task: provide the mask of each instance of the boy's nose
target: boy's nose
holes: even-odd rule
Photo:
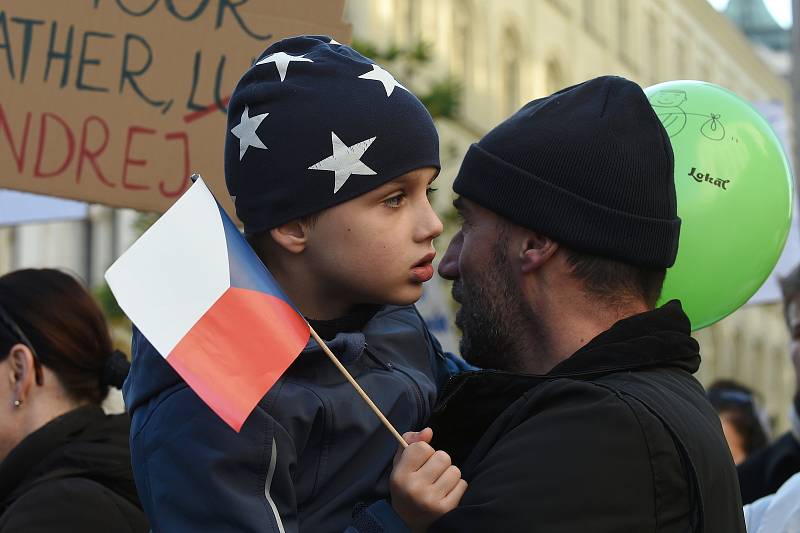
[[[459,232],[453,237],[448,246],[446,251],[439,264],[438,271],[440,276],[445,279],[454,280],[459,277],[459,270],[458,266],[460,254],[463,243],[463,236],[461,231],[457,231]]]
[[[432,208],[429,203],[423,210],[420,219],[420,241],[428,241],[440,236],[443,231],[443,224]]]

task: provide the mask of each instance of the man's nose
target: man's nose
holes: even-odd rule
[[[450,280],[456,280],[459,276],[459,268],[458,266],[460,253],[463,243],[463,236],[460,230],[452,239],[449,244],[446,251],[439,264],[438,270],[440,277]]]

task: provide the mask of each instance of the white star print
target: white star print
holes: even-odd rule
[[[271,63],[275,63],[279,73],[281,82],[285,79],[288,67],[291,62],[313,62],[312,60],[304,57],[304,55],[298,56],[294,56],[281,52],[277,52],[257,62],[255,66]]]
[[[230,131],[239,139],[240,149],[240,161],[242,160],[249,146],[262,149],[267,149],[256,133],[257,128],[269,113],[265,113],[251,117],[249,115],[249,109],[246,105],[239,124],[233,127]]]
[[[377,65],[373,64],[372,66],[373,70],[359,76],[360,79],[365,79],[378,81],[382,83],[386,92],[387,97],[393,93],[395,87],[399,87],[407,91],[405,87],[396,81],[392,74]]]
[[[330,39],[332,40],[327,44],[332,45],[340,45],[342,44],[338,42],[334,39]]]
[[[345,143],[343,143],[335,133],[331,132],[333,154],[313,165],[308,169],[334,171],[334,196],[353,174],[360,175],[374,175],[377,173],[359,160],[377,137],[373,137],[348,147]]]

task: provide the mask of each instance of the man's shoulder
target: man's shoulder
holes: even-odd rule
[[[612,516],[639,526],[653,523],[655,494],[649,449],[638,419],[628,403],[612,390],[591,382],[567,378],[545,380],[529,389],[503,411],[473,448],[462,469],[470,487],[462,503],[466,510],[488,507],[503,516],[503,520],[519,524],[528,520],[537,520],[543,530],[567,522],[575,530],[588,530],[597,526],[589,523],[601,516]],[[626,510],[616,512],[621,501],[626,502]],[[564,498],[553,500],[552,494],[563,494]]]
[[[612,387],[597,381],[560,377],[547,380],[527,392],[516,407],[520,412],[520,420],[524,419],[531,420],[534,425],[548,426],[552,423],[564,429],[576,424],[575,429],[584,433],[596,429],[602,432],[603,424],[585,424],[586,419],[600,418],[604,421],[614,424],[632,425],[637,423],[635,411],[628,398]]]
[[[498,421],[503,421],[501,426],[496,427],[498,446],[525,452],[531,463],[537,464],[553,460],[577,467],[580,463],[586,469],[598,461],[605,467],[591,466],[594,470],[608,468],[608,473],[624,468],[638,479],[651,479],[651,468],[681,471],[680,461],[672,431],[662,419],[638,399],[601,381],[585,380],[561,377],[547,380],[532,388],[507,408]]]

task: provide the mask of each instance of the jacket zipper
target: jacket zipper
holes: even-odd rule
[[[376,362],[388,371],[392,372],[396,371],[403,375],[406,380],[410,383],[416,402],[419,417],[418,422],[421,423],[427,418],[427,411],[420,386],[412,376],[406,371],[400,367],[396,367],[389,361],[383,361],[370,351],[366,343],[364,343],[364,352],[374,361]]]

